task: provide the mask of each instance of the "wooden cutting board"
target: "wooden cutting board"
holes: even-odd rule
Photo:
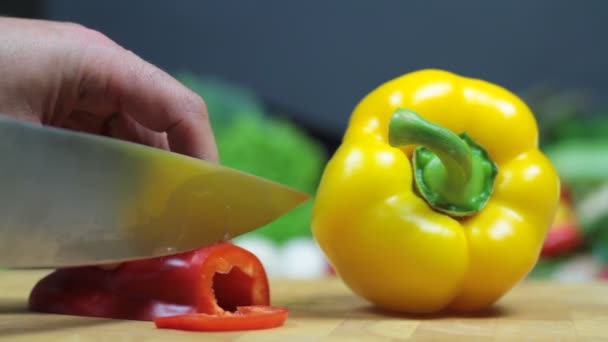
[[[33,313],[26,311],[26,301],[30,288],[47,272],[37,271],[0,271],[0,341],[183,341],[228,340],[257,341],[330,340],[481,341],[573,341],[577,340],[594,341],[608,340],[608,283],[562,284],[525,281],[514,289],[489,311],[482,314],[465,317],[420,317],[383,314],[352,294],[335,278],[309,281],[273,280],[271,285],[273,304],[287,306],[290,310],[290,317],[284,327],[269,330],[231,333],[203,333],[156,329],[152,322],[126,321]]]

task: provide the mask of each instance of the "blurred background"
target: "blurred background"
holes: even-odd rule
[[[491,2],[481,0],[441,1],[315,1],[289,2],[276,0],[244,1],[135,1],[3,0],[0,4],[0,14],[76,22],[102,32],[120,44],[170,73],[204,97],[209,107],[223,163],[247,171],[288,184],[313,196],[324,165],[339,143],[352,109],[365,94],[380,84],[399,75],[422,68],[442,68],[502,85],[521,96],[535,112],[541,131],[541,146],[558,168],[565,190],[561,207],[545,244],[541,259],[528,277],[569,281],[608,278],[608,88],[608,76],[608,1],[522,0]],[[306,278],[331,274],[331,270],[310,235],[310,202],[269,225],[235,241],[258,254],[271,275]]]

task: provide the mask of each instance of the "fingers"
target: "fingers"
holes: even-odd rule
[[[89,133],[96,134],[103,133],[105,126],[105,118],[99,116],[85,111],[74,111],[61,123],[61,127],[69,129]]]
[[[150,134],[144,132],[143,127],[159,133],[165,133],[170,150],[178,153],[217,162],[217,149],[207,110],[203,99],[163,71],[143,60],[134,54],[120,49],[105,49],[100,53],[92,55],[84,63],[83,78],[87,88],[102,92],[107,103],[112,103],[117,111],[133,118],[136,123],[142,126],[136,129],[144,140],[160,138],[151,138]],[[125,126],[133,128],[134,123],[123,122]]]
[[[107,135],[124,140],[142,144],[166,150],[170,149],[166,133],[161,133],[150,130],[140,124],[132,118],[124,114],[117,114],[106,120],[104,133]]]
[[[31,121],[99,134],[106,128],[105,121],[115,113],[125,114],[111,124],[111,135],[155,146],[162,146],[176,152],[213,161],[217,161],[217,150],[205,103],[199,96],[159,69],[124,49],[103,34],[76,24],[28,20],[2,21],[2,43],[5,58],[0,58],[0,110]]]

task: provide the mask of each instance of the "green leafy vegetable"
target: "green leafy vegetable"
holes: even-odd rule
[[[314,196],[327,156],[322,146],[302,129],[285,118],[267,112],[261,100],[248,90],[217,78],[200,78],[188,73],[180,73],[177,78],[205,99],[211,118],[222,164],[234,168],[276,181]],[[277,243],[282,243],[294,237],[311,236],[310,223],[312,200],[309,201],[266,226],[241,236],[253,235],[266,237]]]

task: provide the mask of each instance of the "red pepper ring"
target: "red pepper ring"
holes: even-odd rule
[[[202,313],[160,317],[153,320],[158,328],[200,331],[227,331],[246,330],[267,329],[282,326],[288,317],[288,310],[280,307],[254,305],[252,306],[238,307],[235,312],[227,312],[217,315],[210,315]]]
[[[190,314],[205,314],[218,317],[235,316],[231,321],[238,327],[238,319],[242,318],[252,321],[241,308],[240,314],[230,314],[240,307],[257,306],[268,306],[270,301],[268,279],[262,264],[254,254],[238,246],[228,243],[218,243],[192,251],[170,256],[126,262],[114,269],[105,269],[90,266],[59,269],[46,276],[38,282],[30,293],[29,308],[33,311],[84,316],[151,321],[160,317]],[[263,323],[264,316],[258,322]],[[275,322],[271,316],[270,321]]]

